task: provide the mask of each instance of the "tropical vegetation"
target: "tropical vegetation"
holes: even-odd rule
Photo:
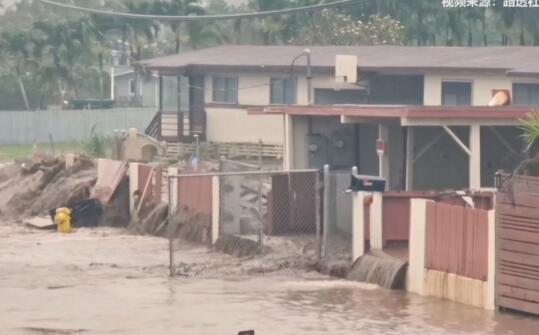
[[[86,98],[105,98],[109,84],[109,69],[113,52],[120,54],[124,61],[137,61],[145,58],[226,43],[258,44],[359,45],[396,44],[402,45],[439,46],[539,45],[539,8],[503,8],[501,0],[491,1],[497,5],[490,8],[442,8],[442,0],[366,0],[348,8],[251,19],[207,22],[160,22],[148,20],[91,15],[49,7],[38,1],[22,0],[5,9],[0,21],[0,109],[36,109],[62,103],[65,99]],[[143,14],[190,15],[221,14],[271,10],[315,4],[335,0],[247,0],[244,5],[231,6],[224,0],[100,0],[74,1],[81,5]]]

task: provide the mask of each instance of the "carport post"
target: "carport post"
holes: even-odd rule
[[[377,249],[378,250],[383,250],[383,194],[380,192],[372,192],[372,203],[370,206],[370,215],[369,219],[370,223],[370,237],[369,235],[370,241],[371,250]],[[386,183],[387,186],[387,180]]]
[[[413,175],[414,159],[414,128],[409,125],[406,129],[407,138],[406,141],[406,191],[411,191],[413,188],[413,179],[414,173]]]
[[[168,199],[168,233],[169,255],[169,265],[170,277],[174,277],[176,272],[175,265],[174,255],[173,240],[173,234],[174,232],[172,228],[172,211],[171,207],[172,203],[172,188],[171,181],[175,178],[171,178],[169,174],[167,177]]]
[[[470,127],[470,142],[469,171],[469,181],[470,183],[469,188],[473,190],[479,190],[481,187],[481,126],[478,124],[471,124]]]
[[[378,155],[379,159],[379,176],[386,179],[386,190],[390,189],[389,188],[389,180],[390,175],[389,158],[388,148],[389,138],[389,126],[384,124],[379,124],[378,135],[378,140],[383,141],[385,145],[384,152]]]

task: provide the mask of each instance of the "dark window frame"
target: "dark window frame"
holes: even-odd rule
[[[297,104],[297,82],[298,82],[296,77],[270,77],[270,105],[293,105]],[[276,85],[280,85],[279,89],[283,92],[280,92],[281,101],[277,101],[274,91],[276,89]],[[287,87],[286,83],[289,83],[289,85],[293,85],[293,91],[292,95],[286,95]],[[289,100],[289,96],[291,99]]]
[[[212,102],[216,103],[227,104],[238,104],[238,90],[239,78],[236,76],[228,76],[225,75],[221,76],[212,76]],[[216,82],[220,81],[222,79],[223,89],[222,87],[223,92],[222,94],[217,91]],[[230,98],[230,93],[234,94],[231,100]],[[232,85],[234,87],[228,87]],[[233,85],[230,84],[233,83]]]
[[[516,82],[512,84],[512,104],[520,106],[535,106],[539,105],[539,83],[523,82]],[[518,88],[522,89],[526,88],[527,92],[525,92],[526,98],[529,101],[523,102],[525,101],[520,101],[522,94],[517,92]],[[532,90],[537,90],[537,94],[533,95]],[[534,102],[534,97],[537,102]]]
[[[464,80],[442,80],[441,87],[441,106],[469,106],[473,105],[473,82]],[[464,88],[462,87],[454,87],[457,85],[465,85],[469,87],[469,96],[463,99],[467,100],[463,103],[458,102],[460,101],[458,100],[463,98],[457,96],[457,104],[448,104],[446,100],[446,93],[447,85],[456,85],[451,89],[456,90]],[[458,93],[453,94],[458,96]]]

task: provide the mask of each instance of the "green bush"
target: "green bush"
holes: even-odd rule
[[[95,135],[92,135],[91,139],[85,143],[84,144],[84,151],[88,154],[94,157],[105,157],[106,153],[106,138],[102,136],[94,134]]]

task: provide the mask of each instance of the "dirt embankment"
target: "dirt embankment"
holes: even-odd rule
[[[62,206],[68,206],[73,203],[88,197],[91,188],[96,182],[97,174],[93,161],[85,157],[79,157],[73,166],[66,169],[64,161],[59,159],[44,160],[39,162],[27,162],[6,166],[0,170],[0,216],[7,220],[14,220],[37,215],[47,214],[50,209]]]

